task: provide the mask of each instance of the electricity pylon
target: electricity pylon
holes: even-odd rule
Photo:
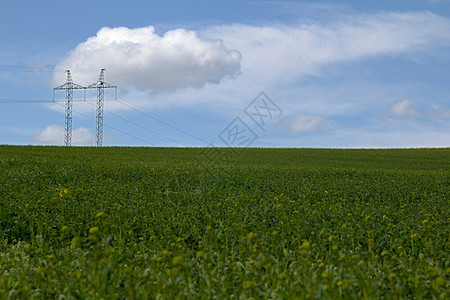
[[[72,117],[73,95],[73,89],[86,89],[83,86],[73,83],[72,77],[70,71],[71,70],[66,70],[67,76],[66,83],[53,89],[54,90],[53,101],[55,101],[55,90],[66,90],[65,114],[65,129],[64,142],[65,146],[71,146],[72,138]]]
[[[101,69],[101,71],[98,80],[94,83],[86,87],[86,89],[90,89],[95,88],[97,89],[97,97],[96,120],[96,146],[102,146],[103,136],[103,121],[104,99],[104,88],[115,88],[117,96],[117,86],[104,82],[104,77],[105,69]]]

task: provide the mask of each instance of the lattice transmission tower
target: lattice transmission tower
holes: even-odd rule
[[[74,83],[71,75],[70,70],[66,70],[67,76],[66,83],[53,89],[53,101],[55,101],[55,90],[66,90],[65,114],[65,127],[64,142],[65,146],[71,146],[72,140],[72,127],[73,93],[73,89],[85,89],[85,87]]]
[[[101,69],[101,71],[98,80],[94,83],[86,87],[86,89],[90,89],[95,88],[97,89],[97,96],[96,119],[96,141],[95,139],[96,146],[102,146],[103,136],[103,121],[104,101],[104,97],[105,89],[110,88],[115,88],[116,101],[117,99],[117,86],[104,82],[104,77],[105,69]]]

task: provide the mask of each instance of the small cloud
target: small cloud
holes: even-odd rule
[[[296,134],[315,131],[320,129],[324,129],[328,127],[332,122],[327,120],[323,117],[318,115],[297,115],[295,116],[285,116],[278,122],[277,126],[288,129],[292,134]]]
[[[450,109],[443,108],[439,107],[434,107],[433,116],[434,117],[440,119],[445,119],[450,118]]]
[[[62,145],[64,140],[64,134],[65,130],[62,126],[56,125],[48,125],[42,132],[35,136],[29,139],[29,143],[39,145]],[[93,145],[95,137],[89,128],[82,127],[77,129],[73,130],[72,135],[72,145]]]
[[[95,140],[95,136],[94,135],[89,128],[80,127],[80,128],[73,130],[72,143],[75,145],[93,145]]]
[[[410,99],[404,99],[393,104],[389,107],[387,115],[390,116],[394,116],[403,119],[412,119],[420,116],[420,113],[414,109],[413,104],[414,106],[414,101]]]

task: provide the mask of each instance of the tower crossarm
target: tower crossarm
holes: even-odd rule
[[[67,83],[66,81],[66,83],[60,86],[53,88],[53,90],[58,90],[75,89],[83,89],[87,88],[78,84],[72,83]]]
[[[86,89],[99,88],[117,88],[117,86],[115,85],[113,85],[104,81],[104,77],[105,69],[101,69],[101,71],[99,77],[97,81],[85,87]]]
[[[70,70],[66,70],[67,78],[65,83],[64,84],[54,88],[53,90],[59,90],[76,89],[85,89],[85,87],[80,85],[73,82]]]

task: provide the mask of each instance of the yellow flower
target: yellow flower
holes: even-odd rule
[[[59,192],[60,197],[62,197],[68,193],[68,189],[66,188],[61,188]]]
[[[89,230],[89,234],[93,235],[98,233],[99,231],[99,227],[95,226],[96,227],[91,227]]]
[[[95,218],[99,218],[105,215],[105,213],[103,212],[98,212],[95,216]]]
[[[73,247],[77,247],[81,246],[81,238],[79,237],[74,237],[71,242],[71,246]]]
[[[175,267],[172,268],[167,270],[166,271],[167,275],[171,276],[175,276],[179,273],[179,269]]]
[[[311,246],[309,242],[305,240],[305,242],[304,240],[300,247],[301,250],[309,250]]]
[[[179,256],[177,256],[172,259],[172,264],[175,266],[182,264],[183,260],[183,258]]]
[[[446,282],[446,280],[442,277],[440,276],[435,279],[435,284],[438,286],[445,286]]]

